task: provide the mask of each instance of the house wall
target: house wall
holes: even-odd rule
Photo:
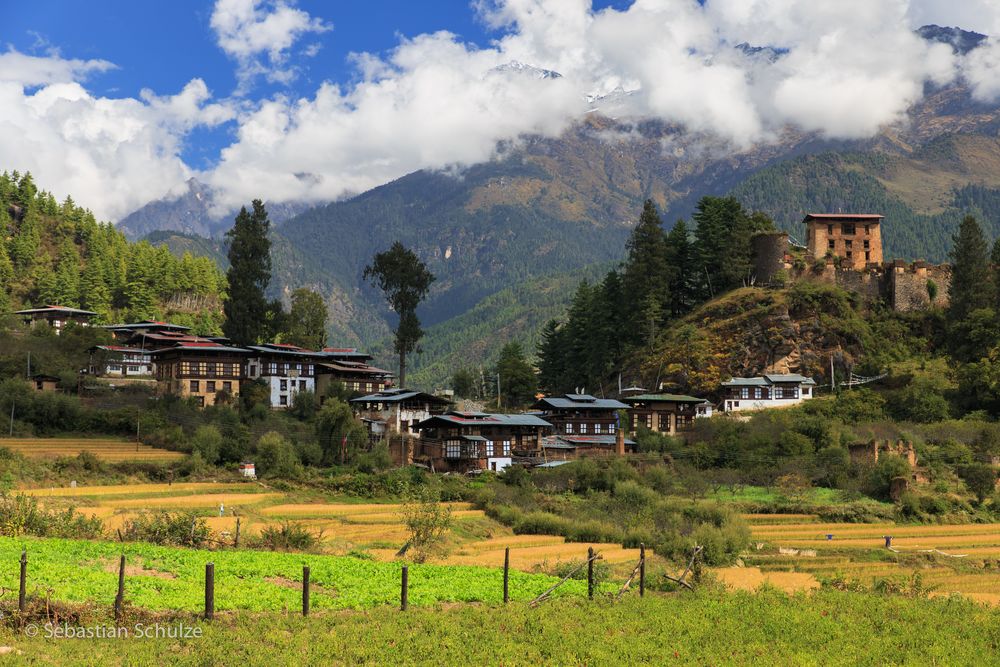
[[[857,269],[863,269],[870,263],[882,264],[883,260],[883,250],[879,222],[854,221],[847,219],[823,219],[807,221],[807,247],[810,256],[816,260],[832,254],[843,259],[842,265]],[[845,225],[854,225],[854,234],[844,233]],[[868,241],[868,249],[864,247],[864,241]],[[847,252],[851,253],[849,259]]]
[[[933,306],[946,307],[949,303],[949,295],[951,280],[951,267],[947,265],[929,265],[923,262],[916,262],[908,266],[894,265],[890,275],[889,287],[892,307],[897,311],[906,312],[925,310],[932,305],[929,298],[928,281],[933,281],[937,288],[937,294]]]
[[[268,382],[271,407],[277,409],[286,409],[291,406],[295,395],[301,391],[315,391],[315,378],[307,377],[296,377],[266,376],[262,379]],[[305,384],[304,388],[301,383]]]
[[[724,412],[744,412],[769,409],[788,407],[800,404],[805,400],[812,398],[812,391],[809,396],[792,399],[773,399],[767,400],[745,399],[739,399],[727,398],[724,403]]]

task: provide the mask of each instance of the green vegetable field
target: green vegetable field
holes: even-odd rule
[[[174,548],[142,544],[58,539],[0,538],[0,587],[18,590],[18,563],[22,547],[28,549],[28,595],[49,595],[50,599],[67,602],[112,602],[116,593],[118,557],[124,552],[127,558],[126,600],[129,604],[152,610],[198,611],[204,607],[204,563],[214,562],[216,610],[262,611],[300,608],[302,565],[310,565],[313,609],[361,609],[399,603],[401,565],[346,557],[254,551],[211,551]],[[409,578],[409,602],[415,606],[433,605],[439,602],[500,602],[502,598],[502,569],[462,566],[410,565]],[[510,590],[512,600],[530,600],[558,581],[554,577],[510,571]],[[569,580],[555,592],[559,595],[586,595],[586,581]]]

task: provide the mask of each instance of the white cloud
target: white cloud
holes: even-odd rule
[[[145,90],[141,99],[95,97],[77,82],[51,82],[29,93],[21,81],[0,80],[0,158],[3,168],[34,172],[39,184],[61,197],[71,193],[79,203],[92,209],[99,218],[115,220],[151,200],[162,196],[192,175],[192,171],[178,156],[186,133],[196,126],[215,125],[234,115],[223,105],[207,103],[211,95],[203,81],[195,78],[176,95],[161,97]]]
[[[637,0],[626,9],[593,11],[588,0],[481,0],[474,5],[483,21],[498,31],[492,43],[476,47],[445,31],[405,38],[389,53],[358,53],[351,56],[358,81],[346,86],[324,81],[310,96],[277,95],[269,99],[214,102],[203,82],[195,80],[174,96],[145,91],[136,99],[94,98],[79,82],[110,63],[0,54],[0,75],[7,74],[0,101],[0,160],[5,167],[38,170],[39,182],[55,185],[112,218],[160,195],[194,173],[178,156],[189,130],[235,119],[236,135],[211,172],[199,175],[221,191],[223,208],[259,196],[271,200],[329,200],[362,191],[421,168],[450,169],[490,159],[499,142],[515,141],[526,133],[555,136],[590,108],[585,96],[614,94],[614,114],[659,118],[705,136],[715,150],[736,149],[771,140],[790,126],[834,138],[866,138],[887,124],[905,122],[907,108],[920,99],[927,82],[942,84],[964,77],[980,99],[1000,98],[1000,47],[996,41],[966,57],[955,56],[947,45],[928,43],[913,34],[914,26],[927,20],[1000,33],[1000,6],[992,0],[946,3],[936,0],[715,0]],[[315,55],[316,41],[303,39],[330,27],[284,0],[218,0],[210,22],[222,49],[238,63],[245,86],[257,76],[294,77],[293,56]],[[562,73],[555,79],[505,65],[516,61]],[[741,43],[779,49],[755,53],[736,48]],[[44,87],[28,95],[23,87]]]
[[[31,87],[57,83],[65,83],[84,80],[91,74],[102,72],[117,68],[114,64],[104,60],[91,60],[63,59],[57,53],[42,57],[21,53],[8,46],[8,52],[0,54],[0,81],[15,82],[25,86]]]
[[[238,63],[239,93],[246,93],[254,78],[262,75],[272,82],[289,83],[297,77],[297,69],[289,64],[289,51],[298,39],[304,36],[329,31],[332,26],[300,9],[295,8],[290,0],[217,0],[210,19],[210,25],[216,35],[219,47]],[[303,54],[309,58],[318,52],[319,45],[314,43],[306,47]]]

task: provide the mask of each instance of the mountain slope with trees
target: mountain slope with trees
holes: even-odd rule
[[[192,326],[200,333],[219,332],[222,321],[221,300],[226,288],[225,279],[213,260],[186,253],[178,257],[167,250],[147,242],[131,243],[111,224],[98,222],[90,211],[77,205],[69,196],[60,204],[49,192],[39,189],[30,174],[4,173],[0,177],[0,311],[50,304],[81,308],[97,312],[97,323],[163,318]]]

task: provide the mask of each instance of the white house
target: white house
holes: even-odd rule
[[[812,398],[814,394],[815,380],[796,374],[767,374],[762,376],[746,378],[733,378],[723,384],[725,395],[723,406],[724,412],[750,411],[791,406]]]
[[[295,394],[304,391],[315,392],[315,364],[323,358],[322,354],[291,345],[270,343],[263,345],[246,347],[253,355],[246,361],[246,377],[251,380],[261,379],[268,383],[270,393],[271,408],[284,409],[292,405]]]

